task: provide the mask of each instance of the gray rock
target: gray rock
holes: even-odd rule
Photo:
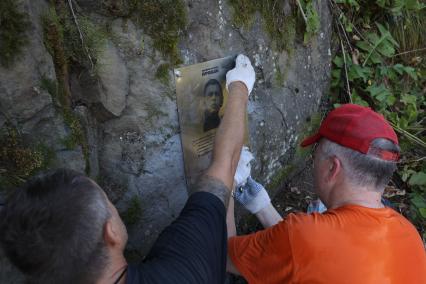
[[[96,77],[85,69],[71,74],[71,88],[76,111],[82,118],[89,146],[89,157],[92,177],[97,179],[120,210],[125,212],[129,200],[136,196],[141,199],[142,210],[139,222],[129,227],[129,248],[134,249],[145,255],[159,234],[179,213],[187,198],[173,77],[166,85],[154,77],[159,65],[169,62],[152,46],[152,39],[130,20],[114,16],[128,13],[123,1],[105,1],[77,0],[80,13],[87,12],[100,23],[107,23],[111,33],[104,51],[98,60],[100,68]],[[305,161],[296,154],[297,143],[304,135],[303,131],[307,120],[318,111],[322,95],[328,90],[331,62],[329,53],[331,33],[331,15],[326,1],[317,1],[321,27],[317,36],[307,45],[297,43],[292,53],[280,52],[273,49],[273,43],[264,30],[261,17],[256,14],[253,26],[247,30],[233,26],[231,11],[227,1],[214,1],[201,0],[188,2],[188,26],[179,43],[179,50],[185,65],[197,63],[233,54],[244,53],[249,56],[255,67],[257,79],[248,107],[250,138],[250,147],[256,158],[253,167],[253,176],[265,184],[275,185],[268,189],[273,197],[281,182],[288,178],[281,173],[288,165],[300,169]],[[40,88],[41,76],[55,80],[54,67],[50,56],[44,47],[39,18],[46,5],[45,0],[23,1],[33,24],[31,42],[22,58],[9,70],[0,69],[0,108],[7,115],[0,115],[0,125],[4,122],[6,116],[24,128],[24,133],[44,141],[56,151],[58,163],[84,171],[85,160],[80,148],[70,150],[64,149],[61,140],[69,135],[69,130],[48,94]],[[117,13],[108,11],[117,4]]]
[[[128,93],[129,78],[127,69],[125,64],[120,57],[116,48],[111,42],[108,42],[102,53],[98,59],[98,64],[99,68],[98,75],[100,79],[100,101],[105,108],[115,116],[120,116],[125,106],[126,100],[126,96]]]

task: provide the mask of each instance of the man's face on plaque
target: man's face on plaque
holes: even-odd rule
[[[210,84],[205,88],[204,97],[204,106],[206,111],[212,113],[217,112],[219,111],[222,104],[222,93],[221,86],[218,84]]]

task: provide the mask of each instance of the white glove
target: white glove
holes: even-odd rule
[[[249,177],[246,184],[242,187],[236,188],[234,195],[234,198],[241,204],[249,211],[253,214],[257,213],[269,205],[271,202],[270,198],[265,188],[250,177]]]
[[[250,61],[248,57],[242,54],[239,54],[236,59],[235,68],[227,72],[226,77],[226,87],[229,92],[228,86],[233,82],[239,81],[245,84],[248,90],[248,94],[249,96],[254,86],[255,80],[255,73]]]
[[[246,184],[247,180],[251,173],[251,168],[250,161],[254,159],[253,155],[248,149],[248,147],[244,146],[243,146],[238,164],[234,178],[235,184],[238,187],[242,186]]]

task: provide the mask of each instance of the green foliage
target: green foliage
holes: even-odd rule
[[[337,18],[338,27],[344,27],[338,31],[341,37],[340,45],[344,47],[333,59],[333,64],[331,88],[337,102],[345,101],[349,92],[353,103],[371,107],[385,116],[394,128],[400,134],[399,138],[403,156],[398,170],[398,174],[407,188],[411,202],[411,219],[426,236],[425,228],[426,220],[426,167],[424,160],[426,153],[426,128],[424,122],[426,118],[426,62],[422,62],[419,51],[407,49],[411,48],[415,49],[423,47],[421,41],[425,36],[420,23],[425,23],[424,5],[412,0],[391,0],[360,1],[335,1],[343,11]],[[401,28],[388,28],[404,26]],[[399,17],[403,15],[408,17]]]
[[[60,20],[58,16],[54,7],[50,7],[47,13],[42,16],[41,18],[44,31],[44,44],[48,50],[50,54],[54,55],[54,46],[56,44],[52,41],[54,40],[49,33],[53,27],[54,29],[58,31],[58,36],[59,40],[63,42],[63,28],[60,22]]]
[[[187,14],[185,4],[183,0],[150,0],[142,1],[132,0],[133,9],[135,12],[137,21],[143,28],[145,33],[149,35],[152,38],[154,47],[161,52],[169,59],[172,65],[180,64],[181,60],[178,48],[179,38],[187,24]]]
[[[137,223],[140,219],[142,216],[142,207],[140,199],[138,196],[133,196],[129,202],[129,205],[125,212],[124,211],[121,215],[120,213],[122,219],[126,225],[133,225]]]
[[[398,44],[393,38],[390,33],[382,24],[376,23],[378,28],[379,34],[373,31],[366,34],[366,40],[359,41],[356,45],[360,50],[365,51],[367,55],[364,58],[362,66],[366,66],[370,59],[373,64],[378,64],[382,63],[382,57],[388,58],[392,57],[395,53],[395,48],[397,48]]]
[[[16,0],[2,0],[0,3],[0,64],[5,67],[10,66],[14,59],[21,54],[24,46],[28,41],[28,39],[25,32],[29,26],[28,15],[19,11],[18,8],[18,4]]]
[[[52,55],[57,57],[59,55],[63,57],[61,61],[80,65],[88,69],[92,68],[91,63],[96,63],[96,59],[105,47],[107,35],[106,30],[92,22],[89,18],[83,15],[77,15],[78,28],[71,13],[64,13],[59,15],[55,7],[50,7],[49,12],[42,17],[42,22],[44,27],[45,37],[45,44],[47,48]],[[63,50],[63,54],[58,54],[58,46]],[[82,43],[81,35],[84,38]],[[92,62],[89,61],[91,57]]]
[[[320,26],[320,20],[316,8],[315,10],[314,1],[312,0],[309,1],[301,1],[306,4],[305,5],[307,22],[306,25],[306,30],[304,36],[304,43],[307,44],[312,37],[318,33]]]
[[[75,23],[70,15],[65,21],[64,26],[65,52],[68,58],[74,62],[77,62],[81,65],[88,67],[92,64],[89,60],[89,55],[94,61],[104,49],[106,42],[107,35],[106,30],[92,22],[88,17],[82,15],[77,18],[79,26],[84,42],[84,46],[82,43],[79,32]]]
[[[52,150],[45,145],[40,143],[34,146],[26,145],[20,134],[18,133],[17,129],[7,124],[0,131],[0,188],[3,189],[15,187],[20,185],[29,177],[33,175],[39,170],[47,168],[54,159],[54,154]]]

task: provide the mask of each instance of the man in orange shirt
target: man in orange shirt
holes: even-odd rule
[[[244,190],[236,192],[235,198],[259,218],[265,229],[250,235],[236,237],[232,204],[228,212],[228,271],[242,275],[251,283],[426,283],[426,254],[421,238],[413,225],[401,215],[382,204],[381,197],[384,189],[396,168],[396,163],[400,157],[397,137],[393,129],[383,117],[369,108],[348,104],[331,111],[320,127],[318,133],[304,140],[301,146],[315,145],[314,160],[314,175],[315,191],[328,209],[324,214],[290,214],[283,220],[272,206],[265,189],[249,178]]]

